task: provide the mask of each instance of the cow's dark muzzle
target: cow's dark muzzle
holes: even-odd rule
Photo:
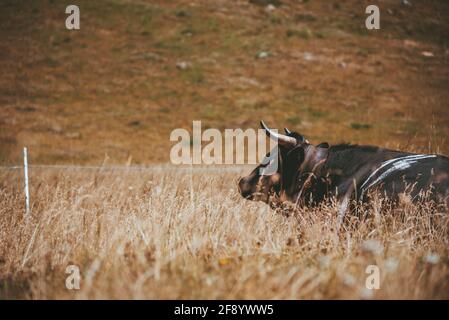
[[[251,200],[253,195],[253,187],[245,178],[241,178],[238,183],[239,193],[246,199],[247,199]]]

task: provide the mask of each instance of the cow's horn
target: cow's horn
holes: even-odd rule
[[[288,135],[292,134],[291,133],[291,132],[288,128],[284,128],[285,133]]]
[[[260,121],[261,127],[265,130],[267,135],[271,138],[277,139],[277,140],[280,145],[289,146],[295,146],[297,142],[295,138],[280,134],[269,129],[263,121]]]

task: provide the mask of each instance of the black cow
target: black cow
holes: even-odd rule
[[[277,159],[278,165],[276,172],[270,175],[262,175],[261,171],[268,163],[262,163],[247,176],[240,179],[238,184],[241,195],[246,199],[263,201],[269,203],[272,195],[279,201],[289,201],[299,206],[313,206],[331,198],[336,197],[342,205],[341,210],[345,211],[351,198],[363,202],[368,201],[370,192],[376,190],[390,199],[398,199],[400,194],[408,194],[412,200],[421,199],[425,193],[427,199],[431,199],[449,206],[449,158],[441,155],[427,154],[416,154],[370,146],[365,146],[342,144],[330,146],[327,142],[314,146],[300,134],[285,129],[286,135],[279,134],[267,128],[261,120],[261,125],[268,135],[278,141],[278,148],[277,155],[268,154],[266,159]]]

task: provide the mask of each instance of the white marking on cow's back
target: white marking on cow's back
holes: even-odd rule
[[[397,158],[390,159],[386,161],[383,162],[377,169],[373,171],[370,175],[365,181],[362,185],[361,188],[363,189],[364,187],[372,178],[374,176],[382,169],[386,166],[390,164],[390,163],[394,163],[395,161],[406,160],[412,160],[428,157],[434,157],[434,155],[408,155],[410,156],[406,156]]]
[[[408,169],[414,164],[421,160],[429,158],[435,158],[437,155],[411,155],[402,157],[390,159],[382,163],[377,169],[373,171],[370,175],[364,182],[361,187],[361,199],[365,191],[370,188],[377,184],[388,176],[392,173],[396,171]],[[392,165],[393,166],[384,172],[376,179],[373,182],[369,183],[370,181],[377,173],[388,165]]]

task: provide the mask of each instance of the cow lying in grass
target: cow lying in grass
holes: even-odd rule
[[[245,199],[263,201],[269,204],[273,198],[281,202],[289,201],[296,206],[315,206],[328,199],[337,199],[340,203],[340,215],[344,214],[351,200],[359,202],[367,202],[370,198],[371,191],[376,191],[390,199],[397,200],[401,194],[408,194],[413,201],[421,199],[425,196],[427,200],[432,200],[449,206],[449,158],[441,155],[427,154],[416,154],[370,146],[363,146],[344,144],[330,146],[327,142],[314,146],[300,134],[285,129],[286,134],[280,134],[269,129],[262,121],[262,127],[270,137],[275,139],[279,144],[275,154],[268,154],[265,161],[254,169],[249,175],[240,179],[238,184],[240,193]],[[263,169],[270,165],[270,161],[277,161],[277,169],[269,175],[263,175]]]

